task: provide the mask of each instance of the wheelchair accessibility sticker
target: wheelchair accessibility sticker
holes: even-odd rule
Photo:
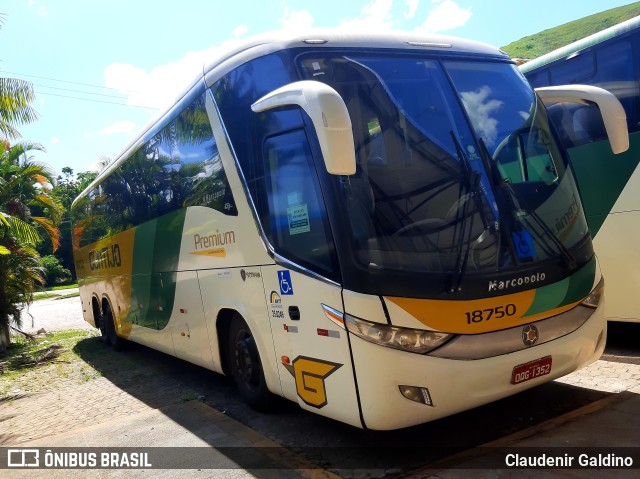
[[[519,258],[522,259],[531,258],[535,256],[535,248],[532,236],[528,231],[522,230],[524,231],[512,232],[512,236],[516,252]]]
[[[293,295],[293,288],[290,273],[290,271],[286,270],[277,271],[280,288],[280,295]]]

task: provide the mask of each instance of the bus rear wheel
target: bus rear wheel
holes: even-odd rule
[[[237,387],[242,397],[252,409],[262,412],[269,410],[273,402],[273,396],[267,386],[259,354],[255,340],[245,320],[237,314],[233,319],[229,331],[228,362]]]
[[[107,344],[117,351],[121,350],[124,345],[124,340],[117,336],[114,318],[110,307],[107,303],[104,308],[103,317],[104,329],[106,333],[106,340]]]

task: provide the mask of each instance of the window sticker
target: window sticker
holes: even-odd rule
[[[524,231],[512,232],[512,236],[514,243],[515,249],[517,254],[520,259],[531,258],[535,257],[535,249],[533,239],[531,235],[528,231],[522,230]]]
[[[310,227],[308,210],[306,202],[301,204],[292,205],[287,207],[287,212],[290,235],[305,233],[310,231]]]
[[[302,201],[302,196],[300,192],[298,191],[293,191],[295,192],[288,193],[287,196],[287,204],[290,205],[296,205],[301,203]]]

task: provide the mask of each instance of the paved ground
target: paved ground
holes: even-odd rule
[[[225,446],[262,444],[282,451],[277,444],[197,400],[199,394],[189,387],[189,380],[172,380],[137,365],[135,352],[119,357],[118,364],[111,365],[98,356],[105,350],[95,346],[99,339],[86,340],[86,359],[99,370],[125,368],[127,374],[121,377],[112,373],[84,382],[72,381],[57,384],[49,390],[33,394],[18,392],[0,400],[0,446],[132,446]],[[634,391],[629,398],[618,394],[620,403],[608,409],[606,419],[593,414],[588,422],[565,420],[566,425],[552,424],[535,436],[512,438],[515,443],[527,445],[542,445],[554,434],[564,431],[569,445],[599,445],[591,440],[594,431],[614,426],[607,421],[615,421],[632,446],[640,444],[640,436],[636,414],[640,404],[640,360],[616,355],[615,351],[602,360],[559,381],[570,384],[615,393]],[[81,318],[78,298],[39,301],[30,306],[34,319],[33,327],[26,321],[27,329],[64,329],[89,327]],[[247,473],[241,469],[191,471],[195,477],[281,477],[282,472],[273,476],[264,471]],[[331,473],[319,469],[306,470],[305,461],[294,454],[286,455],[292,477],[332,477]],[[69,477],[62,471],[30,471],[29,477]],[[462,477],[456,472],[430,471],[417,477]],[[94,471],[93,477],[106,477],[107,471]],[[549,444],[561,444],[564,439],[555,437]],[[165,472],[166,477],[180,474]],[[158,362],[164,356],[158,353]],[[115,477],[112,470],[108,477]]]

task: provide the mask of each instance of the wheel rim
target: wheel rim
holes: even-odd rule
[[[260,365],[257,356],[257,349],[255,343],[251,334],[246,331],[239,331],[235,345],[235,357],[237,377],[249,388],[254,389],[259,385],[259,377]]]

